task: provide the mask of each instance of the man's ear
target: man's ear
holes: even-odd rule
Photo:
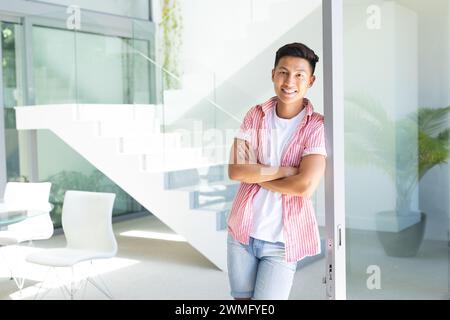
[[[273,83],[274,79],[275,69],[272,69],[272,77],[271,78]]]
[[[313,75],[311,78],[310,82],[309,87],[312,87],[316,79],[317,78]]]

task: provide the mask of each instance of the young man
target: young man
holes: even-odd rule
[[[320,239],[313,207],[310,198],[324,174],[326,154],[324,136],[324,123],[323,116],[313,111],[312,104],[304,96],[315,80],[314,71],[319,58],[311,49],[301,43],[290,43],[277,50],[272,77],[276,96],[250,109],[245,117],[232,147],[229,168],[229,178],[242,182],[233,203],[228,222],[228,269],[231,294],[235,299],[287,299],[291,290],[297,263],[300,259],[320,253]]]

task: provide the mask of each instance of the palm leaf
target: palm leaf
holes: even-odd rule
[[[418,115],[417,120],[418,118],[418,125],[420,129],[426,134],[432,137],[437,137],[447,125],[448,121],[448,115],[450,111],[450,106],[441,108],[432,109],[434,108],[423,108],[419,109]]]
[[[425,173],[436,165],[446,163],[450,155],[449,144],[450,129],[448,127],[448,116],[450,113],[450,106],[448,107],[432,109],[428,108],[421,108],[418,113],[419,141],[419,179],[423,177]]]

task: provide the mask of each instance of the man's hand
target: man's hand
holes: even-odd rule
[[[251,148],[250,143],[244,140],[237,140],[236,144],[237,148],[237,158],[238,164],[245,164],[243,163],[250,164],[257,164],[257,158],[256,151]],[[238,162],[241,160],[241,161],[245,161],[242,163]]]

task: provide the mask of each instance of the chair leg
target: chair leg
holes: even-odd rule
[[[66,293],[70,299],[70,300],[74,300],[77,293],[83,285],[83,280],[76,281],[76,276],[75,278],[76,273],[75,266],[72,266],[70,270],[71,274],[69,282],[71,282],[68,285],[63,283],[65,282],[58,277],[56,270],[56,268],[52,268],[55,270],[55,274],[57,279],[58,286],[61,291],[64,298],[66,298]]]
[[[13,278],[19,290],[21,296],[22,294],[22,290],[24,286],[25,282],[25,276],[21,275],[21,273],[23,273],[21,269],[22,269],[23,266],[22,261],[24,257],[20,254],[22,250],[18,250],[17,261],[17,270],[18,276],[16,277],[14,277],[11,270],[11,275]],[[29,248],[34,247],[33,241],[31,240],[28,241],[28,246]]]
[[[63,297],[66,298],[66,292],[70,297],[70,292],[64,284],[60,279],[57,272],[56,267],[49,267],[43,281],[40,283],[38,291],[34,296],[34,300],[37,300],[39,293],[47,279],[50,270],[54,271],[57,284],[58,287]],[[55,288],[50,288],[39,298],[43,299],[45,295],[46,295]]]
[[[97,276],[100,281],[100,283],[97,283],[94,279],[93,277],[87,276],[86,280],[90,283],[108,298],[111,300],[113,300],[114,299],[105,282],[101,276],[99,272],[97,275]],[[90,269],[91,271],[93,266],[93,262],[91,259],[90,264]]]
[[[10,264],[10,262],[0,249],[0,254],[2,258],[5,262],[10,274],[10,280],[14,280],[15,283],[19,290],[19,294],[22,295],[22,291],[25,283],[25,276],[21,275],[21,274],[22,261],[24,257],[22,253],[22,247],[19,245],[17,245],[16,258],[16,264],[17,268],[16,269],[17,275],[14,275],[13,268]],[[28,247],[34,247],[32,240],[28,240]],[[3,247],[9,250],[8,246]]]
[[[74,268],[72,265],[71,269],[71,273],[70,290],[70,299],[73,300],[74,298],[75,291],[74,284]]]
[[[78,282],[75,281],[75,268],[71,266],[71,277],[69,285],[65,285],[63,281],[59,278],[57,273],[56,268],[49,268],[46,275],[44,279],[41,283],[37,292],[34,299],[37,299],[40,291],[47,277],[50,270],[51,269],[55,270],[55,275],[57,279],[57,283],[62,284],[58,286],[62,293],[64,297],[68,296],[73,301],[77,292],[82,289],[83,291],[82,295],[82,299],[84,299],[88,283],[92,284],[95,288],[105,295],[108,298],[112,300],[114,299],[103,278],[98,274],[95,276],[99,278],[99,282],[95,281],[90,275],[93,265],[91,260],[89,269],[86,275],[84,280],[82,279]],[[51,289],[48,289],[40,298],[42,299]]]
[[[6,254],[5,256],[1,250],[0,249],[0,254],[5,262],[10,274],[10,280],[14,280],[15,283],[19,290],[20,295],[22,295],[22,290],[24,286],[25,281],[25,277],[21,276],[20,277],[21,269],[21,257],[22,259],[21,253],[20,246],[17,246],[18,251],[17,249],[16,260],[16,271],[18,275],[14,275],[13,268],[10,264],[10,262]],[[3,247],[9,250],[8,246]]]
[[[83,292],[81,298],[83,301],[86,293],[86,291],[88,282],[87,277],[84,281],[84,285]]]
[[[43,285],[46,280],[51,269],[52,268],[48,268],[43,280],[40,284],[38,288],[38,290],[35,295],[33,299],[33,300],[37,300],[39,293],[42,288]],[[41,298],[43,298],[48,291],[44,294],[43,294]]]
[[[101,276],[99,275],[98,274],[99,280],[100,278],[102,283],[103,287],[102,289],[101,285],[96,282],[93,278],[90,277],[86,280],[88,281],[101,292],[107,297],[111,300],[113,300],[113,297],[108,289],[104,283],[104,282]]]
[[[65,294],[66,292],[70,298],[71,296],[71,289],[67,288],[67,287],[64,283],[64,281],[61,281],[58,276],[56,270],[56,266],[55,268],[52,268],[55,270],[55,274],[57,279],[57,283],[61,285],[58,285],[58,286],[64,298],[66,297]]]

